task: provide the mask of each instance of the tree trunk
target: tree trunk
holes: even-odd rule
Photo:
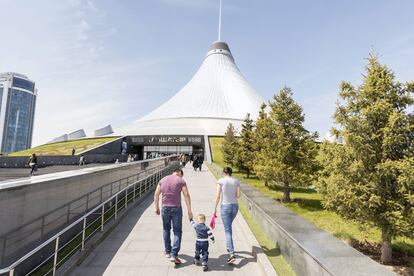
[[[382,237],[381,256],[381,262],[385,264],[390,263],[392,260],[392,254],[391,239],[391,235],[388,229],[387,228],[383,228],[382,231]]]
[[[282,202],[291,202],[290,193],[290,189],[289,184],[286,180],[284,183],[284,191],[283,193]]]
[[[268,185],[268,181],[267,178],[264,182],[265,187],[266,187],[270,186]]]
[[[250,171],[247,171],[247,179],[249,179],[250,175]]]

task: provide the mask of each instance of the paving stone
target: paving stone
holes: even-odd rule
[[[175,267],[163,254],[162,225],[161,217],[156,215],[151,204],[152,197],[150,196],[127,215],[113,231],[87,258],[82,264],[73,271],[72,275],[132,275],[136,276],[143,275],[154,275],[158,276],[167,275],[197,275],[202,272],[202,267],[193,265],[193,258],[195,243],[195,233],[187,218],[187,212],[183,199],[183,235],[179,257],[183,260],[183,264]],[[227,265],[226,261],[228,257],[223,225],[219,214],[214,233],[216,240],[215,244],[210,243],[209,268],[208,275],[240,275],[253,276],[260,275],[260,269],[251,253],[252,246],[246,242],[237,223],[233,223],[233,237],[238,258],[235,265]],[[196,172],[189,168],[185,168],[184,172],[192,200],[193,212],[195,216],[199,213],[204,213],[207,217],[208,224],[213,212],[216,182],[208,171]]]

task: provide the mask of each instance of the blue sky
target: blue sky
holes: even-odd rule
[[[154,0],[148,1],[110,0],[0,0],[2,11],[0,54],[0,71],[16,71],[27,75],[36,82],[39,91],[33,144],[43,143],[61,134],[82,128],[89,132],[110,122],[115,128],[124,125],[144,115],[175,94],[196,72],[211,42],[217,39],[218,0]],[[381,55],[380,61],[389,65],[401,81],[414,80],[414,21],[412,17],[414,0],[352,0],[344,1],[312,0],[283,0],[224,0],[222,38],[229,44],[240,70],[261,96],[268,99],[285,85],[292,87],[295,99],[304,107],[307,128],[323,135],[332,127],[332,118],[341,80],[348,80],[355,84],[360,83],[367,56],[371,50]]]

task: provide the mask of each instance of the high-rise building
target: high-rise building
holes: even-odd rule
[[[0,151],[3,153],[9,153],[30,148],[32,141],[33,125],[36,101],[37,93],[37,89],[35,89],[35,82],[23,75],[11,72],[9,72],[0,74]]]

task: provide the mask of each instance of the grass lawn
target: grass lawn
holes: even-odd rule
[[[365,227],[354,221],[345,219],[336,214],[335,212],[324,209],[321,202],[323,198],[314,189],[306,188],[292,188],[291,198],[295,201],[293,203],[282,204],[320,228],[330,233],[336,237],[343,240],[356,240],[362,242],[366,241],[369,242],[379,243],[381,235],[380,230],[376,227],[369,226]],[[265,187],[263,181],[253,177],[246,179],[244,174],[235,172],[234,176],[242,180],[266,195],[278,200],[282,198],[283,191],[281,186],[273,185]],[[414,239],[398,237],[393,240],[393,248],[410,256],[414,256]],[[213,155],[213,162],[221,167],[225,166],[221,151],[221,144],[224,138],[210,138],[210,144]],[[410,265],[414,267],[414,263]]]
[[[33,152],[38,156],[45,156],[68,155],[72,155],[72,148],[75,148],[77,154],[78,154],[86,150],[88,150],[100,145],[114,140],[120,137],[106,137],[104,138],[94,138],[74,140],[42,145],[26,150],[15,152],[8,155],[9,156],[30,156]]]

